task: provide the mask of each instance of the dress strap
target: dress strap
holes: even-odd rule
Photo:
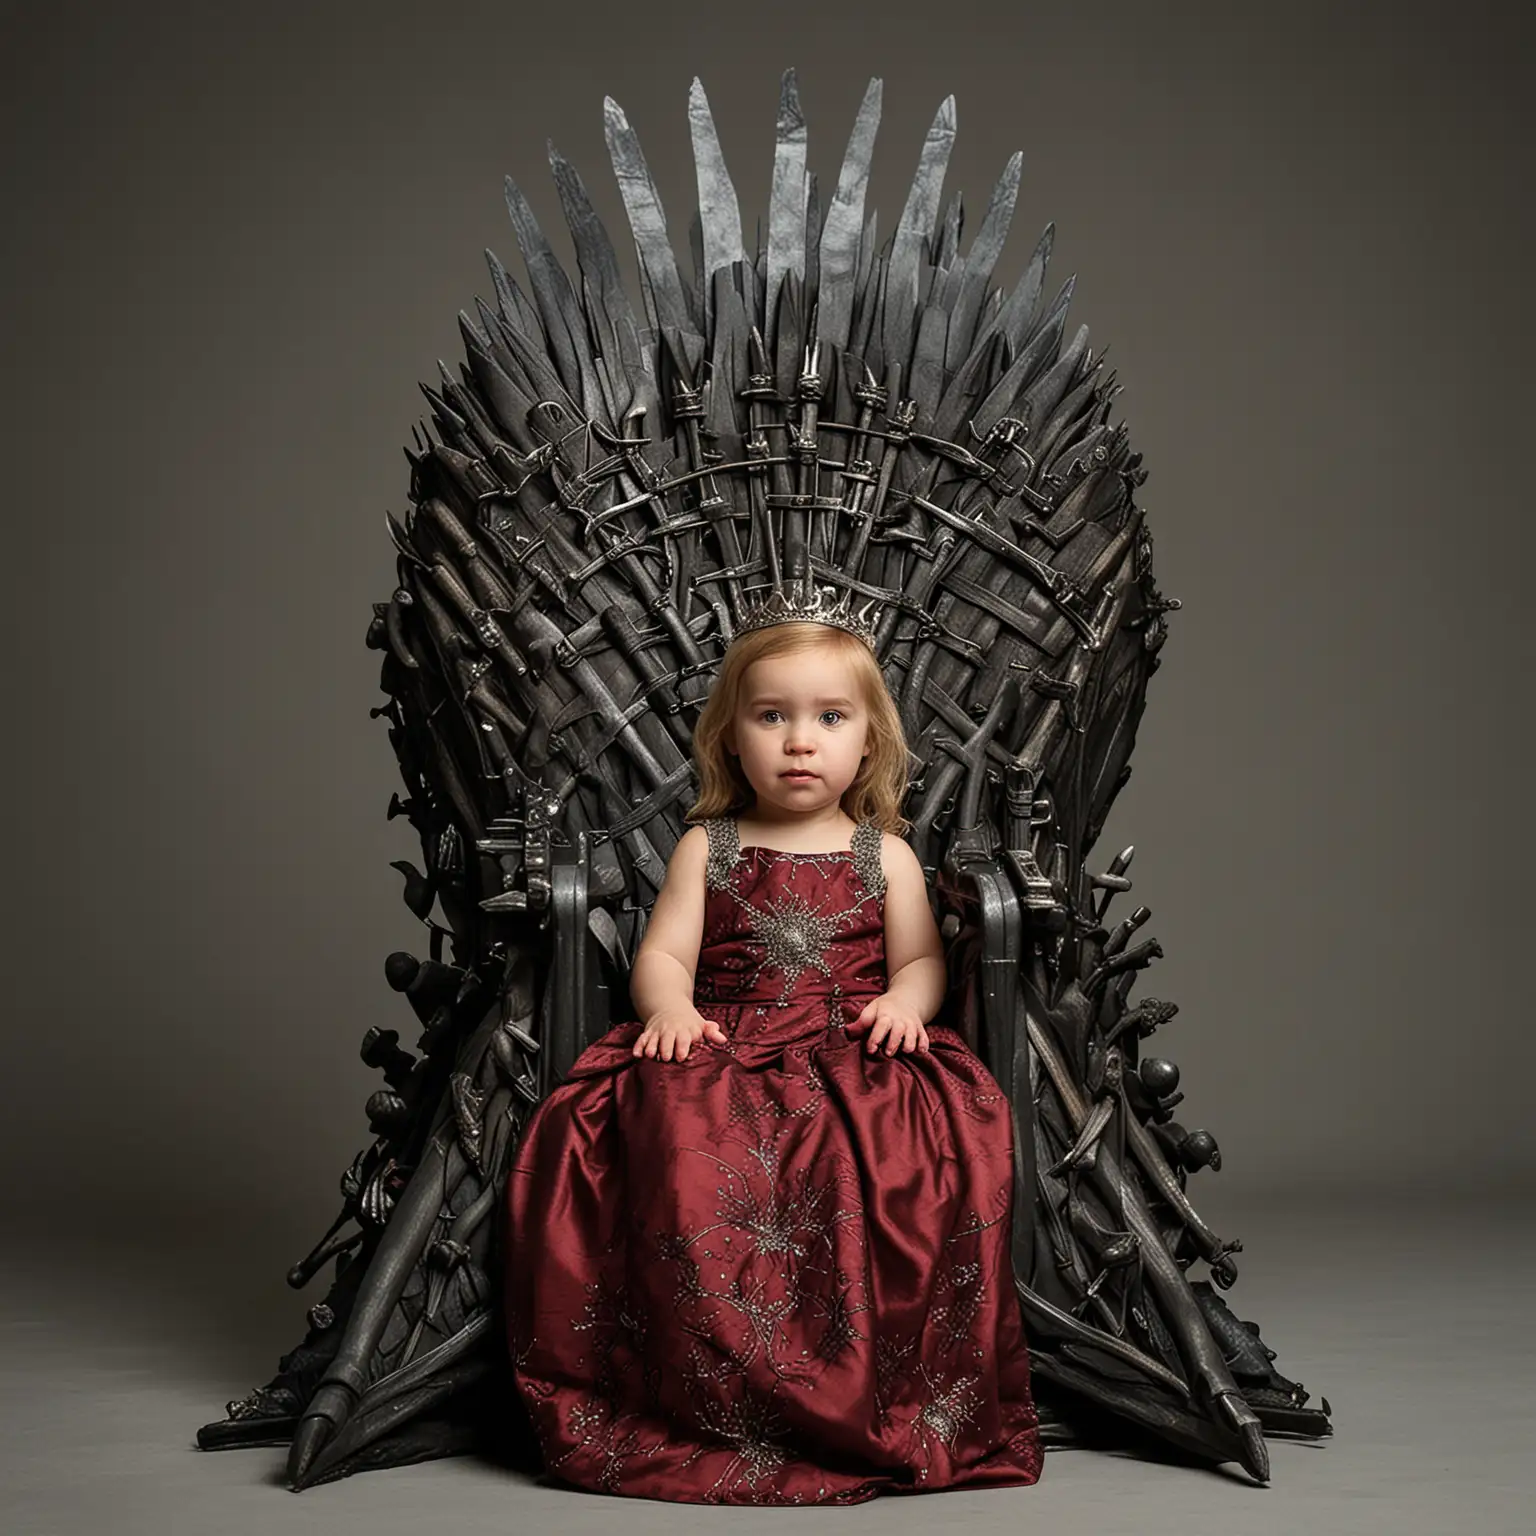
[[[867,890],[874,896],[884,896],[886,881],[881,864],[882,830],[870,821],[861,820],[856,825],[851,837],[851,846],[855,868]]]
[[[709,844],[706,866],[706,887],[720,889],[727,885],[740,854],[739,830],[735,817],[719,816],[703,820]]]

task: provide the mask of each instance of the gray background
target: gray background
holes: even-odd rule
[[[1047,219],[1058,224],[1051,288],[1076,271],[1074,307],[1127,386],[1119,403],[1151,472],[1145,491],[1162,590],[1180,599],[1125,788],[1092,865],[1135,842],[1134,889],[1167,953],[1138,988],[1182,1005],[1151,1047],[1184,1068],[1184,1123],[1214,1130],[1226,1161],[1191,1190],[1218,1230],[1257,1231],[1233,1304],[1259,1316],[1284,1368],[1338,1397],[1341,1370],[1406,1407],[1409,1383],[1383,1379],[1359,1329],[1382,1328],[1379,1296],[1443,1264],[1440,1318],[1515,1282],[1504,1212],[1528,1210],[1536,1163],[1517,914],[1526,874],[1530,360],[1530,26],[1491,6],[877,4],[414,6],[56,6],[8,21],[5,57],[4,430],[9,1029],[0,1104],[13,1275],[31,1278],[8,1323],[12,1357],[50,1371],[74,1341],[93,1359],[71,1392],[33,1397],[12,1446],[76,1445],[128,1478],[166,1450],[148,1418],[114,1441],[112,1361],[182,1395],[155,1398],[174,1451],[154,1489],[201,1477],[206,1526],[239,1501],[255,1523],[402,1488],[488,1492],[451,1466],[372,1478],[295,1503],[266,1489],[251,1459],[183,1456],[189,1430],[269,1369],[303,1327],[281,1275],[335,1213],[336,1178],[365,1139],[363,1029],[409,1023],[381,975],[385,953],[422,942],[387,861],[419,854],[384,809],[397,781],[363,629],[394,580],[382,513],[405,508],[406,442],[439,357],[458,368],[456,312],[491,291],[482,248],[519,267],[500,182],[511,171],[564,246],[542,149],[550,135],[582,171],[611,229],[623,227],[602,141],[602,95],[616,95],[641,135],[679,237],[692,193],[685,97],[702,75],[748,217],[766,205],[779,70],[798,65],[814,166],[830,182],[867,77],[886,80],[873,198],[890,230],[932,111],[953,90],[960,124],[948,185],[965,190],[972,233],[1009,152],[1025,149],[1024,189],[1001,276],[1011,285]],[[86,1494],[47,1472],[14,1473],[22,1529],[69,1530]],[[1083,1511],[1063,1471],[1009,1505],[1010,1518]],[[1401,1364],[1430,1315],[1414,1304],[1379,1342]],[[1096,1528],[1115,1529],[1153,1472],[1135,1463]],[[1463,1348],[1512,1363],[1489,1309]],[[1325,1453],[1335,1472],[1374,1439],[1357,1419]],[[1376,1291],[1350,1267],[1384,1258]],[[1291,1486],[1321,1457],[1295,1449]]]

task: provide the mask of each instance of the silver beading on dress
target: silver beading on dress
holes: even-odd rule
[[[727,885],[740,854],[739,832],[735,818],[730,816],[718,816],[704,820],[708,844],[708,852],[706,862],[706,883],[709,888],[722,889]]]
[[[886,889],[886,880],[882,869],[881,854],[884,834],[879,827],[869,821],[859,821],[850,839],[855,867],[867,890],[876,897],[884,896]]]

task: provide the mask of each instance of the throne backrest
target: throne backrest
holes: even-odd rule
[[[467,357],[456,379],[445,368],[411,457],[411,513],[388,523],[399,552],[399,587],[375,618],[391,724],[429,864],[424,881],[443,906],[459,962],[476,966],[522,924],[557,933],[579,869],[583,933],[604,912],[614,955],[631,955],[695,793],[691,731],[721,657],[748,607],[804,579],[879,610],[876,647],[917,765],[905,808],[913,847],[964,933],[966,871],[1001,869],[1039,938],[1089,910],[1081,865],[1121,784],[1169,606],[1152,584],[1150,539],[1133,494],[1143,475],[1124,428],[1108,420],[1115,388],[1081,328],[1067,338],[1070,281],[1045,302],[1050,227],[1009,293],[992,279],[1018,194],[1020,158],[1010,160],[975,238],[962,248],[960,200],[941,201],[954,104],[940,107],[895,231],[882,245],[863,209],[880,90],[866,94],[824,219],[804,177],[805,131],[791,75],[786,77],[766,249],[750,257],[706,101],[696,85],[691,115],[703,200],[691,276],[678,267],[655,183],[622,109],[608,103],[608,138],[639,261],[641,309],[627,297],[614,248],[574,169],[551,152],[577,264],[568,274],[513,182],[506,193],[529,288],[489,257],[497,304],[460,319]]]

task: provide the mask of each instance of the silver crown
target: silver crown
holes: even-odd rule
[[[737,627],[738,634],[795,622],[811,622],[838,628],[855,635],[875,651],[877,639],[871,615],[878,609],[878,602],[872,598],[856,611],[846,590],[841,595],[834,586],[819,587],[808,577],[774,588],[769,597],[751,606]]]

